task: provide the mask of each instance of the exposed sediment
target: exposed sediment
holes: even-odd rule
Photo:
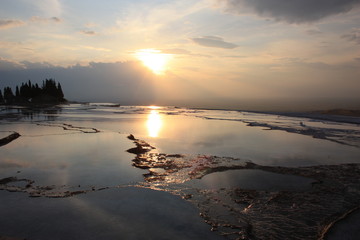
[[[294,168],[263,166],[233,158],[198,155],[194,156],[178,154],[150,153],[138,153],[133,162],[133,166],[150,171],[144,177],[146,182],[145,187],[163,190],[182,195],[184,199],[192,202],[199,208],[201,215],[206,222],[211,225],[213,230],[229,239],[323,239],[326,233],[337,220],[353,210],[360,207],[360,164],[348,164],[315,166]],[[225,171],[231,169],[258,169],[269,172],[306,177],[314,180],[307,190],[268,191],[238,188],[204,189],[198,189],[182,183],[186,182],[192,179],[199,179],[212,172]]]
[[[101,131],[97,129],[96,128],[84,127],[75,126],[70,124],[62,123],[58,124],[50,123],[38,123],[36,124],[40,126],[57,127],[64,129],[62,130],[69,131],[76,131],[84,133],[98,133]]]
[[[200,197],[190,199],[197,205],[208,223],[223,234],[228,234],[232,232],[230,239],[240,237],[246,239],[321,239],[332,224],[351,210],[359,207],[360,191],[360,182],[358,178],[360,171],[360,164],[343,164],[345,165],[323,166],[318,166],[302,168],[287,168],[269,167],[254,165],[250,167],[268,171],[286,174],[291,174],[309,177],[316,179],[309,190],[303,191],[259,191],[251,189],[232,188],[207,190],[198,190]],[[236,232],[231,229],[237,229],[237,234]]]
[[[299,119],[295,121],[292,119],[285,123],[281,121],[273,120],[268,121],[261,119],[256,120],[239,117],[237,118],[222,118],[210,116],[197,116],[204,119],[215,120],[239,121],[244,123],[251,127],[261,127],[265,130],[278,130],[298,134],[309,136],[316,138],[334,142],[339,144],[351,146],[355,147],[360,148],[360,132],[358,128],[350,128],[322,127],[314,125],[307,125],[300,121],[298,122]],[[338,122],[344,124],[344,123],[353,124],[359,125],[360,121],[358,117],[353,117],[353,119],[348,119],[343,117],[339,118],[335,116],[328,116],[326,117],[312,114],[290,113],[277,113],[273,112],[272,114],[278,115],[279,119],[283,116],[290,117],[298,117],[306,119],[317,119],[319,123],[322,120],[331,122],[335,123]]]
[[[308,136],[312,136],[314,138],[322,139],[330,141],[341,144],[360,148],[360,140],[359,142],[360,131],[353,130],[339,129],[325,129],[313,127],[306,126],[301,123],[298,127],[278,126],[267,123],[251,122],[245,122],[248,126],[255,127],[263,127],[269,130],[279,130]]]
[[[191,202],[198,207],[201,216],[215,231],[229,239],[323,239],[336,221],[344,218],[355,209],[360,208],[360,164],[326,165],[294,168],[271,166],[264,166],[234,158],[203,155],[168,154],[150,152],[155,148],[146,142],[131,135],[127,137],[137,146],[131,152],[136,155],[133,161],[133,166],[149,171],[144,175],[144,181],[137,186],[162,190],[180,195],[186,200]],[[289,190],[260,190],[247,188],[233,187],[203,189],[187,183],[193,179],[200,179],[209,174],[234,169],[255,169],[279,174],[294,175],[314,179],[309,188]],[[110,188],[109,186],[100,188],[73,186],[39,186],[31,179],[13,177],[0,178],[0,189],[12,192],[22,192],[34,197],[64,198],[93,191],[98,191]]]
[[[55,185],[47,186],[39,186],[35,185],[35,181],[30,179],[20,179],[16,177],[8,177],[6,178],[0,179],[0,190],[5,190],[11,192],[18,192],[27,193],[31,197],[38,197],[59,198],[63,198],[70,197],[76,195],[83,194],[94,191],[99,191],[110,188],[108,187],[104,187],[98,188],[92,187],[84,188],[80,186],[53,186]]]
[[[239,159],[218,157],[206,155],[189,155],[177,154],[151,153],[150,151],[155,148],[148,143],[142,140],[136,139],[132,134],[127,137],[136,144],[136,148],[132,148],[126,151],[136,154],[136,157],[132,160],[135,167],[148,170],[148,173],[144,175],[146,182],[169,183],[182,183],[191,179],[200,178],[214,171],[223,171],[227,169],[232,169],[243,168],[247,163]]]
[[[128,137],[128,139],[132,140],[135,143],[136,147],[134,148],[128,149],[127,152],[139,155],[139,154],[143,154],[150,151],[155,148],[146,142],[142,140],[138,139],[136,139],[131,133]]]

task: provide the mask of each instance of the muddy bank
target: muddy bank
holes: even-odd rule
[[[351,131],[347,130],[331,129],[325,129],[305,126],[301,121],[298,127],[290,127],[278,126],[271,124],[267,123],[249,122],[245,122],[248,126],[255,127],[263,127],[267,130],[275,130],[286,131],[286,132],[299,134],[313,137],[314,138],[322,139],[330,141],[341,144],[360,148],[360,143],[358,137],[360,132],[355,130]]]
[[[57,124],[51,123],[37,123],[37,125],[42,126],[53,127],[57,127],[61,128],[65,131],[77,131],[83,133],[98,133],[101,131],[97,129],[96,128],[86,127],[75,126],[70,124],[62,123]]]
[[[303,118],[314,119],[324,121],[336,122],[340,123],[359,124],[360,124],[360,110],[340,109],[334,109],[330,110],[320,110],[316,111],[298,112],[289,111],[285,112],[281,111],[246,111],[244,112],[258,113],[262,114],[262,113],[274,115]]]
[[[197,190],[193,202],[198,205],[206,221],[223,234],[227,235],[231,238],[241,237],[247,239],[322,239],[325,233],[331,228],[332,224],[352,210],[359,207],[360,191],[360,183],[358,177],[360,173],[360,164],[345,164],[334,166],[318,166],[303,168],[287,168],[269,167],[254,165],[248,167],[284,174],[291,174],[309,177],[316,179],[309,190],[305,191],[258,191],[251,189],[234,188],[230,189]],[[221,218],[219,213],[223,213]]]
[[[13,176],[11,177],[7,177],[0,180],[0,190],[4,190],[10,192],[19,192],[28,194],[28,196],[33,198],[37,197],[60,198],[65,198],[90,192],[99,191],[109,189],[109,187],[103,187],[99,188],[93,187],[83,187],[79,185],[77,186],[68,186],[64,185],[60,186],[51,185],[47,186],[40,186],[36,185],[34,180],[21,178],[21,179]]]
[[[208,224],[212,226],[212,230],[230,239],[323,239],[326,233],[334,223],[345,216],[353,210],[359,207],[360,191],[360,164],[348,164],[315,166],[294,168],[263,166],[233,158],[198,155],[193,156],[180,154],[170,154],[145,152],[137,154],[133,161],[133,166],[149,170],[144,176],[145,182],[144,187],[163,190],[178,194],[198,207],[203,218]],[[206,175],[216,172],[225,171],[234,169],[258,169],[268,172],[305,177],[313,179],[306,190],[276,190],[266,191],[236,187],[215,189],[200,189],[186,183],[194,179],[200,179]]]

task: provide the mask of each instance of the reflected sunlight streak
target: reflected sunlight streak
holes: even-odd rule
[[[147,123],[148,135],[151,137],[158,137],[160,131],[162,126],[162,120],[160,115],[158,111],[156,110],[151,110],[150,115],[149,113]]]

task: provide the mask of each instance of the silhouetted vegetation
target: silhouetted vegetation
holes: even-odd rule
[[[26,104],[30,103],[41,104],[50,104],[66,102],[62,88],[60,83],[56,83],[56,81],[52,79],[47,79],[42,82],[41,88],[38,84],[32,84],[30,80],[26,83],[22,83],[20,87],[16,85],[15,92],[14,96],[13,90],[9,87],[4,87],[3,95],[0,89],[0,103],[9,105],[12,104]]]

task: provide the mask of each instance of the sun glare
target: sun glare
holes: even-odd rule
[[[160,131],[162,126],[162,121],[159,113],[157,110],[153,109],[154,110],[151,110],[149,115],[148,116],[147,124],[148,134],[151,137],[158,137]]]
[[[136,52],[136,58],[138,59],[148,68],[154,73],[158,75],[163,74],[165,73],[167,66],[168,61],[170,60],[171,56],[170,54],[163,53],[159,50],[151,49],[142,49],[137,51]]]

